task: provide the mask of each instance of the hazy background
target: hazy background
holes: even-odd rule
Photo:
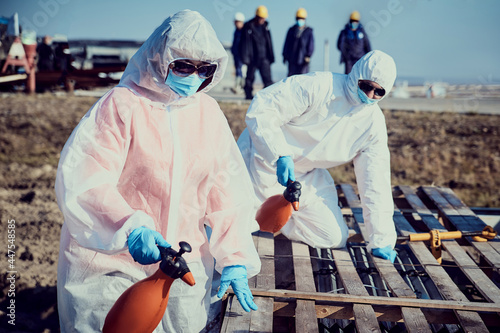
[[[233,18],[236,12],[243,12],[247,20],[252,18],[258,5],[268,6],[270,27],[273,40],[276,63],[272,65],[273,79],[278,80],[284,77],[286,73],[281,54],[286,31],[295,21],[295,11],[302,6],[308,11],[307,25],[313,27],[316,43],[316,50],[312,58],[311,71],[324,69],[324,41],[329,40],[329,71],[343,72],[344,66],[339,64],[340,54],[336,47],[338,34],[347,22],[351,11],[358,10],[361,14],[361,22],[365,27],[373,48],[382,50],[393,56],[398,66],[399,79],[406,79],[413,83],[421,83],[426,80],[441,80],[453,83],[488,84],[500,82],[500,67],[497,62],[500,51],[499,35],[500,31],[500,0],[391,0],[386,1],[336,0],[293,1],[279,0],[260,1],[238,0],[191,0],[179,1],[151,0],[147,1],[125,0],[120,1],[100,0],[5,0],[0,2],[0,16],[10,16],[17,11],[22,27],[36,30],[38,35],[64,34],[70,39],[112,39],[144,41],[165,18],[182,9],[197,10],[210,21],[222,42],[231,43],[234,29]]]

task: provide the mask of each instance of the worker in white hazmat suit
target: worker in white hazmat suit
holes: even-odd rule
[[[299,211],[293,213],[288,223],[280,231],[290,239],[304,242],[313,247],[328,248],[344,247],[348,236],[348,230],[338,205],[337,191],[333,180],[327,169],[353,161],[363,210],[363,214],[369,236],[368,248],[376,255],[393,261],[396,254],[393,249],[396,241],[396,235],[393,220],[393,204],[390,177],[390,160],[385,119],[377,102],[387,95],[393,86],[396,76],[396,67],[392,58],[381,51],[372,51],[359,60],[348,75],[325,72],[318,72],[290,77],[263,90],[254,97],[246,115],[247,127],[237,141],[252,179],[259,204],[271,196],[282,193],[288,181],[299,181],[302,185]]]
[[[206,326],[215,257],[217,271],[222,272],[221,293],[231,284],[245,310],[256,309],[246,280],[260,271],[260,261],[251,237],[251,226],[256,224],[252,212],[253,188],[242,158],[227,122],[217,103],[205,93],[222,79],[227,63],[227,54],[209,23],[197,12],[184,10],[166,19],[153,33],[131,59],[118,86],[106,93],[84,116],[69,138],[61,154],[56,181],[57,200],[65,220],[62,228],[58,269],[58,304],[61,332],[100,332],[108,312],[120,295],[134,283],[151,275],[157,270],[160,257],[157,245],[179,247],[179,241],[187,241],[194,250],[183,255],[197,283],[193,288],[178,279],[172,284],[167,310],[156,332],[198,332]],[[212,229],[210,243],[207,238],[205,225]]]

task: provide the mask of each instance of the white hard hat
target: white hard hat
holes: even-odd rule
[[[235,15],[234,20],[236,21],[240,21],[244,22],[245,21],[245,17],[243,13],[239,12],[238,11]]]

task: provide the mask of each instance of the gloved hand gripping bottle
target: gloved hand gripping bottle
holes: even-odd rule
[[[120,296],[111,309],[106,317],[103,329],[103,333],[119,333],[128,332],[133,333],[152,332],[157,327],[163,316],[167,307],[170,288],[175,279],[180,278],[186,283],[192,287],[195,283],[194,278],[187,265],[186,261],[181,257],[184,252],[191,252],[191,246],[186,242],[179,242],[180,250],[177,252],[171,248],[159,247],[162,258],[159,268],[153,275],[138,282],[131,286]]]
[[[275,195],[267,199],[260,207],[256,214],[256,219],[260,226],[261,231],[276,233],[287,223],[291,216],[293,211],[299,211],[299,198],[301,194],[301,184],[297,181],[293,182],[289,181],[283,194]]]

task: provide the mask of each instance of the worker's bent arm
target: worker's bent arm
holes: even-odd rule
[[[394,247],[396,240],[396,233],[393,218],[394,209],[392,196],[390,166],[390,155],[387,143],[387,137],[385,124],[374,124],[374,127],[379,127],[366,148],[358,154],[354,160],[355,172],[363,210],[363,215],[369,236],[369,240],[368,249],[381,248],[388,246]]]

